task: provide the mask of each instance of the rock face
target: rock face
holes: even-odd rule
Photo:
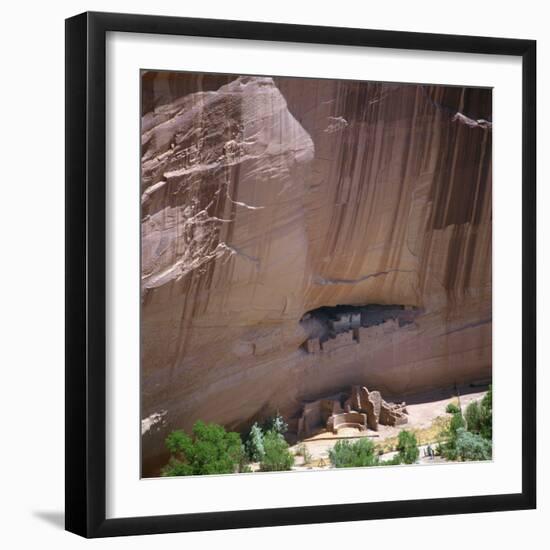
[[[491,90],[307,79],[146,72],[142,76],[142,389],[143,475],[155,475],[165,458],[163,440],[170,429],[189,429],[198,418],[240,430],[253,420],[277,410],[290,419],[298,414],[302,403],[363,382],[396,397],[431,388],[491,378],[491,197]],[[407,326],[389,321],[379,326],[355,329],[358,337],[345,336],[318,354],[315,330],[315,321],[304,314],[326,305],[400,304],[422,310]]]

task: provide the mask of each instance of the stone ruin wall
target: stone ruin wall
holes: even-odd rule
[[[233,430],[245,427],[255,418],[278,410],[287,417],[295,416],[304,400],[365,382],[395,396],[490,377],[492,364],[491,289],[492,265],[491,125],[475,121],[491,118],[491,92],[487,90],[308,79],[195,75],[146,71],[143,76],[142,157],[142,231],[141,390],[144,475],[155,473],[166,458],[164,439],[171,429],[189,429],[197,419],[221,423]],[[305,312],[321,307],[363,303],[402,304],[425,309],[411,326],[359,330],[357,344],[344,337],[331,350],[306,353],[302,346],[309,336],[299,324]]]
[[[323,431],[330,431],[337,433],[340,427],[352,427],[362,430],[378,431],[379,425],[396,426],[403,425],[408,422],[406,404],[403,402],[398,404],[386,402],[378,390],[370,391],[366,386],[351,386],[349,393],[343,393],[309,402],[303,403],[302,412],[297,423],[296,435],[299,440],[305,439]],[[343,407],[341,401],[345,401]]]
[[[339,333],[334,337],[322,342],[317,338],[308,339],[305,344],[305,348],[308,353],[314,353],[329,352],[346,346],[359,344],[368,345],[369,342],[378,340],[382,336],[390,334],[399,329],[399,321],[391,319],[378,325],[367,327],[362,327],[354,328]]]

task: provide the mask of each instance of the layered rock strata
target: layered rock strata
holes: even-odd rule
[[[326,80],[148,72],[142,76],[142,379],[143,474],[156,474],[165,457],[163,439],[172,428],[189,429],[197,419],[218,422],[231,429],[245,428],[251,421],[276,411],[295,419],[303,403],[354,384],[367,384],[395,396],[432,388],[491,378],[491,139],[491,90],[481,89]],[[322,350],[304,345],[312,336],[312,327],[301,321],[305,313],[327,305],[399,304],[422,309],[405,327],[395,322],[357,330],[357,338],[342,337],[338,344]]]

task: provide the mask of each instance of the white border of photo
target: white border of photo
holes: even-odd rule
[[[521,59],[517,57],[319,45],[121,33],[108,33],[106,46],[107,200],[107,415],[106,510],[108,518],[334,504],[521,493],[521,397],[522,239],[521,229],[522,73]],[[494,457],[492,462],[333,470],[305,472],[249,474],[153,479],[140,479],[140,355],[139,351],[140,193],[140,69],[313,77],[493,87],[493,311]]]

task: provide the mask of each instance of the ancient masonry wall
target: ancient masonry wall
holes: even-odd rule
[[[342,393],[303,404],[302,414],[298,422],[297,431],[298,439],[303,439],[325,430],[336,433],[340,427],[353,427],[360,430],[370,430],[377,431],[380,425],[396,426],[408,423],[406,404],[404,402],[399,404],[386,402],[379,391],[369,391],[366,386],[352,386],[349,393]],[[345,400],[343,409],[341,404]]]
[[[387,335],[399,329],[399,322],[392,319],[384,322],[379,325],[368,327],[357,327],[338,334],[333,338],[321,342],[319,338],[308,339],[305,344],[305,348],[308,353],[314,353],[330,352],[343,347],[356,344],[364,344],[370,340],[373,341],[383,335]]]

